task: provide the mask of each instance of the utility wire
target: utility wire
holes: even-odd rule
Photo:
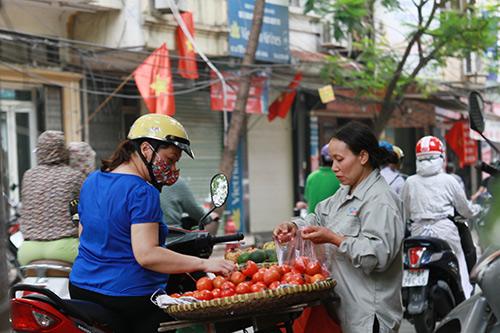
[[[42,76],[37,74],[32,71],[10,63],[0,59],[0,63],[9,68],[26,76],[36,80],[39,82],[60,87],[95,95],[105,96],[109,96],[108,92],[99,91],[95,90],[79,88],[68,85],[62,84],[59,82],[50,80]],[[192,88],[182,90],[178,90],[171,94],[165,93],[160,94],[162,95],[181,95],[190,93],[202,90],[207,88],[216,83],[221,81],[218,79],[214,79],[209,81],[205,81],[206,83],[200,85]],[[139,95],[121,94],[117,94],[113,95],[116,97],[128,99],[148,99]],[[240,80],[239,78],[234,80],[233,79],[229,80],[232,82],[237,82]],[[253,72],[249,72],[245,75],[251,75]],[[156,96],[152,96],[151,98],[156,98]],[[254,68],[254,72],[259,70],[255,69]],[[8,81],[3,79],[0,81]]]
[[[91,48],[91,51],[95,53],[114,52],[127,53],[133,55],[144,55],[144,59],[152,53],[146,50],[131,50],[128,48],[119,48],[106,46],[94,43],[68,39],[57,37],[42,36],[32,35],[13,30],[4,29],[0,29],[0,39],[2,34],[12,38],[29,43],[35,40],[39,43],[55,47],[87,47]],[[295,64],[261,64],[257,63],[248,66],[254,68],[286,68],[295,67]],[[227,61],[212,59],[210,60],[213,64],[226,65],[230,67],[237,67],[241,64],[239,59],[233,58],[233,61]],[[171,59],[185,59],[187,58],[176,54],[172,54],[168,56]],[[113,58],[125,60],[130,60],[119,55],[113,55]],[[205,61],[197,58],[196,61],[202,63]],[[113,64],[110,61],[109,64]]]

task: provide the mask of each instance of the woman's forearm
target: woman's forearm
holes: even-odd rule
[[[344,236],[339,234],[332,231],[331,234],[332,234],[331,236],[330,243],[337,246],[337,247],[347,238]]]
[[[206,259],[181,254],[174,251],[157,246],[152,248],[148,253],[136,257],[136,259],[141,266],[152,271],[169,274],[174,274],[187,272],[204,271],[206,267],[205,263]]]

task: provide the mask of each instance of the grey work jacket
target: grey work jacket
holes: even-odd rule
[[[357,186],[350,196],[349,193],[350,187],[342,187],[331,197],[319,203],[315,211],[303,219],[299,218],[292,220],[300,227],[307,225],[318,225],[326,227],[346,237],[339,247],[332,244],[325,244],[327,264],[332,276],[337,282],[335,289],[341,300],[337,308],[337,314],[344,333],[365,332],[372,332],[375,314],[380,324],[380,332],[397,332],[402,318],[401,290],[403,265],[402,260],[402,242],[404,235],[403,209],[401,201],[385,182],[377,168],[370,175]]]

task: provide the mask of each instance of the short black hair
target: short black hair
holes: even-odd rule
[[[390,153],[385,149],[380,147],[377,138],[371,129],[365,124],[355,121],[351,121],[341,127],[334,133],[333,138],[343,141],[355,155],[359,155],[363,149],[369,154],[369,163],[372,168],[378,168],[390,159]]]

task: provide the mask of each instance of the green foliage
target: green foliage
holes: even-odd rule
[[[348,32],[355,33],[362,33],[366,28],[363,23],[363,19],[367,16],[368,12],[367,0],[343,0],[329,1],[307,0],[305,7],[305,12],[313,11],[319,13],[329,15],[333,26],[334,38],[339,39],[346,38]],[[396,0],[386,0],[391,2]]]
[[[444,9],[447,3],[454,4],[453,0],[414,0],[412,8],[401,8],[398,0],[381,0],[380,4],[389,10],[403,10],[415,18],[415,22],[406,22],[405,27],[409,32],[406,39],[406,48],[412,51],[413,58],[404,56],[404,52],[395,52],[378,37],[376,45],[371,38],[373,34],[372,19],[365,17],[372,12],[373,0],[308,0],[306,9],[332,18],[335,37],[339,41],[350,34],[358,41],[353,44],[354,59],[360,66],[353,66],[348,59],[338,56],[331,56],[322,74],[324,78],[338,85],[352,88],[361,94],[377,94],[380,98],[380,91],[384,92],[389,100],[397,99],[409,85],[419,85],[424,87],[423,91],[427,93],[432,86],[418,78],[418,74],[427,66],[438,68],[446,65],[447,57],[464,57],[471,52],[482,54],[490,47],[495,45],[499,21],[495,15],[485,15],[484,12],[497,13],[500,5],[480,9],[471,5],[464,10],[454,9]],[[425,5],[427,10],[434,5],[435,11],[422,11],[420,17],[418,9]]]
[[[324,79],[333,81],[335,85],[353,88],[361,95],[379,95],[384,88],[396,69],[397,63],[397,57],[393,54],[383,49],[376,46],[372,39],[364,38],[359,42],[355,42],[353,46],[357,49],[363,50],[354,61],[340,56],[328,56],[328,65],[323,69],[322,74]]]

